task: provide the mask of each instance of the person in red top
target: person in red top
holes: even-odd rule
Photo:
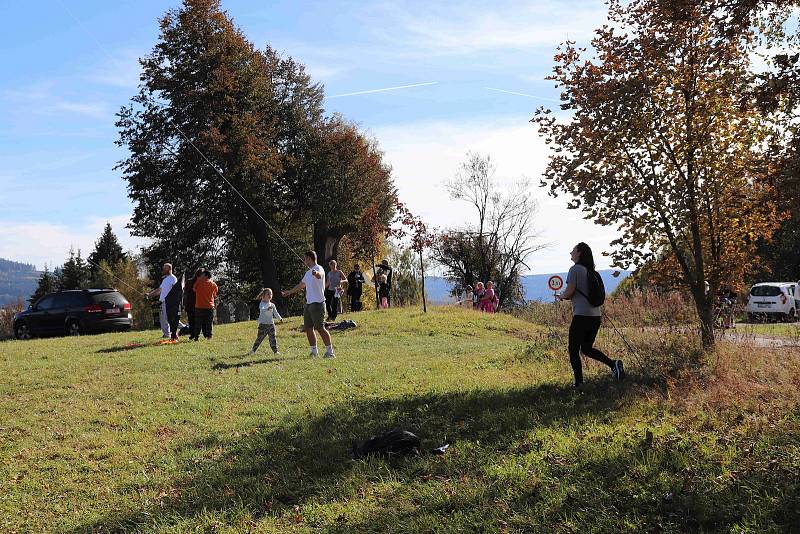
[[[210,340],[212,337],[213,318],[215,305],[214,302],[218,292],[218,287],[216,283],[211,280],[211,274],[209,270],[204,270],[202,275],[198,277],[193,287],[195,295],[195,323],[190,338],[195,341],[199,341],[199,332],[201,328],[205,339]]]

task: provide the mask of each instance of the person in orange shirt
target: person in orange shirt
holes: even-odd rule
[[[202,328],[203,337],[208,340],[212,339],[213,331],[212,333],[215,301],[218,291],[218,287],[216,283],[211,280],[211,272],[208,270],[203,270],[203,274],[197,278],[193,288],[195,293],[195,321],[193,330],[190,335],[190,340],[199,341],[199,332]]]

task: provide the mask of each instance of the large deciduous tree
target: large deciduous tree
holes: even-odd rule
[[[314,249],[317,253],[320,263],[327,266],[328,260],[338,257],[338,244],[345,235],[362,231],[360,226],[362,214],[369,208],[377,226],[387,227],[394,217],[397,197],[391,176],[391,169],[382,161],[382,155],[375,142],[368,139],[342,117],[334,116],[324,122],[315,134],[315,144],[309,165],[312,176],[307,182],[306,196],[315,209],[310,214],[313,226]]]
[[[692,293],[699,318],[704,346],[713,346],[713,303],[704,290],[705,279],[714,287],[741,279],[756,261],[755,241],[772,233],[780,217],[774,204],[768,201],[773,192],[761,149],[768,133],[753,103],[750,59],[753,48],[753,29],[725,32],[717,22],[722,5],[713,1],[687,0],[679,2],[636,0],[624,3],[614,0],[609,3],[609,23],[596,31],[591,52],[570,42],[560,46],[552,79],[562,88],[562,109],[571,113],[560,118],[541,108],[533,119],[553,150],[543,181],[554,195],[562,193],[573,195],[568,207],[579,209],[600,224],[617,226],[621,234],[613,254],[616,265],[641,264],[662,250],[669,250],[679,268],[675,275]]]
[[[338,240],[364,212],[368,195],[381,195],[367,178],[378,175],[386,186],[383,195],[393,196],[390,178],[377,149],[343,121],[324,119],[322,86],[313,82],[300,63],[281,56],[269,46],[261,51],[248,42],[215,0],[185,0],[179,9],[171,10],[160,20],[160,40],[142,63],[140,91],[118,115],[119,145],[127,147],[131,155],[119,164],[135,206],[131,225],[135,233],[155,240],[145,255],[152,261],[172,260],[181,271],[203,264],[253,283],[256,275],[261,285],[274,288],[279,305],[281,281],[294,274],[301,262],[290,249],[303,250],[312,236],[307,231],[312,225],[321,226],[319,233]],[[363,194],[354,178],[361,175],[367,183]],[[325,198],[320,192],[324,186],[330,194]],[[339,204],[344,210],[326,209]]]

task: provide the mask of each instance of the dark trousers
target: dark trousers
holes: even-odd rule
[[[604,363],[610,367],[613,367],[614,361],[593,346],[601,324],[601,317],[594,317],[577,315],[573,317],[569,330],[569,351],[570,361],[574,374],[576,384],[583,383],[582,364],[580,356],[581,352],[588,357]]]
[[[361,307],[360,304],[353,304],[361,302],[362,293],[358,292],[350,295],[350,311],[360,311]]]
[[[192,331],[192,336],[195,340],[199,338],[199,335],[201,328],[204,338],[211,339],[213,334],[212,330],[213,326],[213,317],[214,309],[195,308],[195,323],[194,328]]]
[[[186,309],[188,325],[190,336],[193,336],[195,331],[196,317],[196,309],[193,307],[189,308],[187,307]]]
[[[265,338],[268,337],[270,346],[274,354],[278,352],[278,347],[276,337],[276,330],[274,324],[258,324],[258,331],[256,340],[253,346],[253,352],[257,351],[259,347]]]
[[[178,339],[178,326],[180,313],[179,311],[179,307],[177,304],[173,305],[166,304],[167,320],[170,328],[171,338],[174,339]]]
[[[340,302],[340,297],[336,297],[336,292],[333,290],[325,290],[326,309],[329,321],[335,321],[338,315],[339,308]]]

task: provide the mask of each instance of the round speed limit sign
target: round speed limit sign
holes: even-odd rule
[[[548,286],[551,290],[555,291],[559,291],[563,286],[563,280],[559,275],[555,275],[550,277],[548,281]]]

